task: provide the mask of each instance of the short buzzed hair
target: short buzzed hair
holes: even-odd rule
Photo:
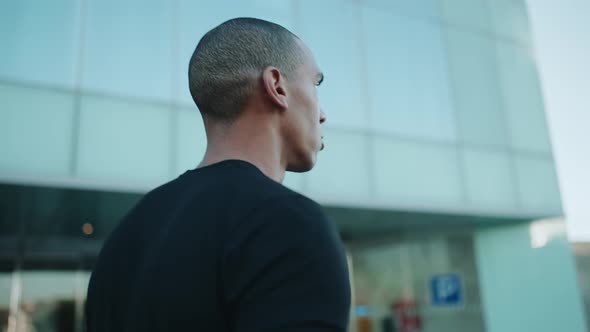
[[[298,37],[285,28],[277,24],[259,19],[251,18],[236,18],[225,22],[205,34],[199,42],[191,58],[189,65],[189,88],[193,99],[204,117],[229,122],[233,121],[240,113],[260,82],[263,70],[269,66],[275,66],[288,78],[303,62],[303,51],[296,41]]]

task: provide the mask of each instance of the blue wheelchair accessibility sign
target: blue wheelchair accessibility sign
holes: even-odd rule
[[[443,306],[447,307],[454,306],[461,306],[463,303],[463,285],[460,276],[456,274],[443,274],[439,275],[434,275],[430,281],[430,290],[431,304],[434,306]]]

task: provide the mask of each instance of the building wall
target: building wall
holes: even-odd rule
[[[587,332],[587,320],[582,299],[586,286],[580,287],[577,276],[576,265],[570,245],[567,239],[563,220],[556,219],[479,230],[474,239],[482,303],[485,310],[486,332],[495,332],[535,331],[540,332],[565,331]]]
[[[187,91],[187,62],[199,38],[208,30],[231,16],[253,16],[272,20],[294,31],[312,48],[327,77],[319,92],[328,119],[325,132],[327,149],[321,153],[316,169],[303,175],[288,174],[286,184],[327,204],[396,209],[447,211],[502,215],[554,216],[562,212],[524,2],[516,0],[449,0],[391,1],[367,0],[215,1],[63,0],[48,2],[27,0],[0,3],[0,100],[0,180],[7,182],[144,191],[197,165],[206,147],[202,121]]]

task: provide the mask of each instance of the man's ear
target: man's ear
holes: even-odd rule
[[[287,100],[287,92],[285,76],[281,73],[279,69],[275,67],[270,66],[264,69],[262,76],[263,86],[266,95],[270,100],[274,104],[281,109],[287,109],[288,105]]]

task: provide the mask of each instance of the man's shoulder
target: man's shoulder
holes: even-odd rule
[[[313,216],[324,215],[322,207],[318,203],[302,194],[291,190],[285,187],[284,188],[279,195],[275,195],[267,200],[264,205],[268,208],[276,211],[277,212],[289,213],[289,212],[301,215],[306,215]]]
[[[291,215],[293,214],[312,217],[320,215],[324,215],[321,205],[310,198],[302,194],[288,188],[277,183],[278,187],[270,189],[272,192],[259,200],[253,207],[252,214],[257,214],[261,209],[271,214],[282,214]]]
[[[280,195],[274,195],[265,200],[258,201],[252,208],[248,214],[244,215],[238,223],[241,227],[237,229],[252,231],[262,231],[271,234],[277,238],[285,238],[303,240],[311,233],[322,234],[329,234],[334,232],[334,226],[324,212],[321,206],[310,198],[296,192],[289,190],[283,190]]]

